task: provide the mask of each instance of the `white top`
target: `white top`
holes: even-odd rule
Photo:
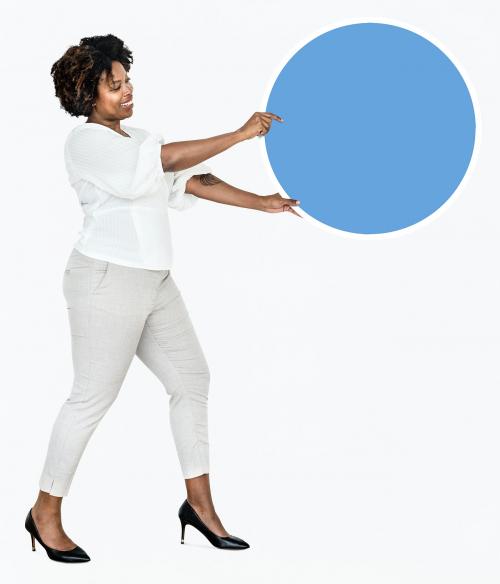
[[[121,128],[131,137],[124,136],[102,124],[85,122],[71,130],[64,145],[64,157],[69,180],[77,194],[84,213],[84,223],[74,247],[83,254],[99,259],[127,266],[156,270],[164,270],[172,268],[173,252],[168,211],[168,206],[180,210],[188,209],[198,200],[196,196],[185,192],[186,183],[192,175],[212,172],[206,164],[198,164],[182,171],[164,173],[160,157],[161,147],[165,142],[160,134],[151,133],[143,129],[121,124]]]

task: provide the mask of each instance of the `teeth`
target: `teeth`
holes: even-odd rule
[[[127,102],[121,104],[121,106],[127,106],[131,104],[132,103],[132,99],[131,101]]]

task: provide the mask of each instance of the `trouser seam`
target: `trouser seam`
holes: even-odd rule
[[[196,438],[195,446],[198,459],[198,465],[200,468],[205,465],[202,461],[197,447],[200,442],[196,429],[195,418],[192,408],[192,399],[190,393],[185,391],[185,386],[182,380],[182,378],[177,369],[161,346],[158,342],[150,326],[146,320],[145,326],[149,332],[154,342],[157,346],[161,352],[168,360],[176,374],[184,391],[184,395],[188,398],[189,408],[193,422],[194,433]],[[190,465],[191,467],[194,465]]]
[[[94,304],[93,303],[92,285],[93,273],[93,266],[89,271],[87,282],[88,300],[88,314],[86,331],[88,338],[87,344],[88,350],[88,369],[86,386],[84,389],[84,397],[87,395],[91,377],[92,363],[92,347],[91,328]],[[53,476],[53,482],[58,476],[57,470],[61,461],[65,446],[66,446],[71,428],[76,415],[73,410],[71,420],[71,425],[68,420],[65,432],[64,439],[59,449],[59,456],[52,470]],[[76,372],[74,372],[73,386],[71,392],[73,394]],[[65,477],[61,480],[68,481],[70,477]]]

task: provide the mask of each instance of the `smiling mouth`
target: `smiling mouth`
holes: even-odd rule
[[[132,98],[130,101],[126,102],[120,104],[120,107],[125,108],[131,107],[133,104]]]

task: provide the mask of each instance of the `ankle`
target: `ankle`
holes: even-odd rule
[[[60,519],[61,515],[61,510],[46,506],[35,503],[32,508],[32,514],[45,519]]]
[[[188,503],[193,507],[208,513],[209,512],[215,512],[214,506],[212,502],[206,500],[206,499],[202,500],[194,498],[187,497]]]

